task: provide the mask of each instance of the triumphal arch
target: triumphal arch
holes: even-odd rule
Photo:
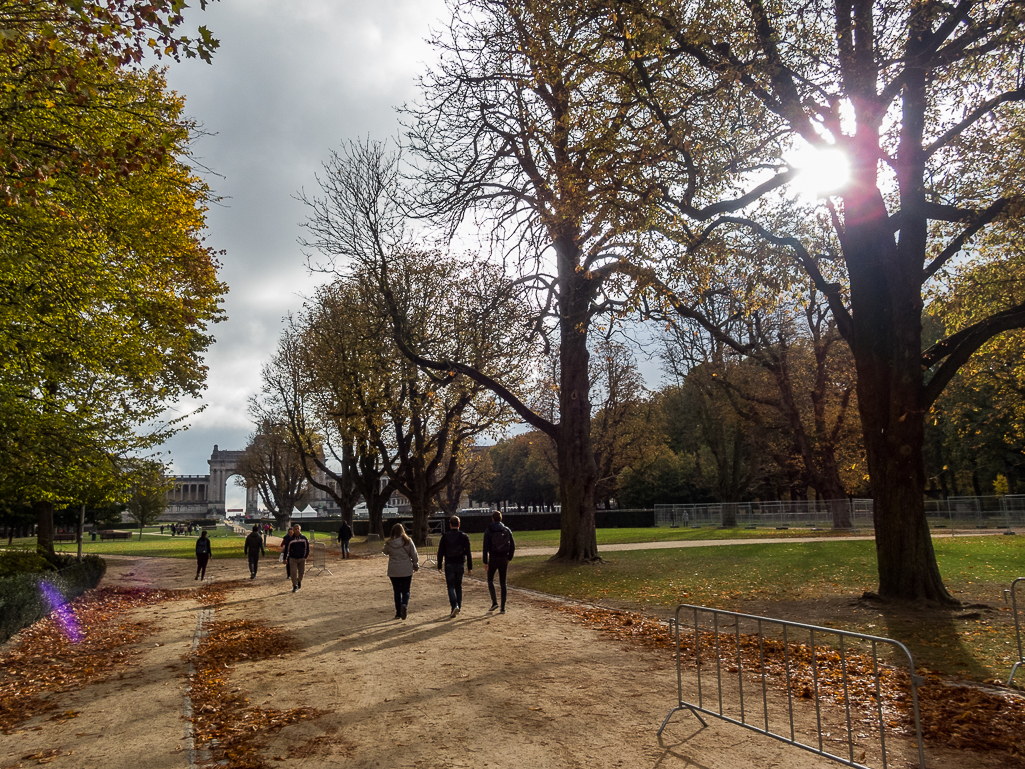
[[[174,484],[167,494],[167,508],[163,520],[193,520],[201,518],[222,517],[228,514],[225,505],[227,480],[237,472],[237,464],[245,451],[239,450],[221,450],[215,444],[208,464],[211,471],[206,475],[176,475],[169,478]],[[245,514],[256,514],[258,506],[258,493],[256,487],[246,487]]]

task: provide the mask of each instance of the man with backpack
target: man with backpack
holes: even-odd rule
[[[462,596],[462,584],[464,565],[467,573],[472,573],[472,563],[471,546],[468,536],[460,530],[460,518],[454,515],[448,519],[449,528],[441,538],[437,551],[437,570],[444,569],[451,610],[450,619],[456,618],[460,612]]]
[[[487,568],[487,579],[492,605],[489,611],[493,611],[500,608],[500,613],[505,613],[506,608],[507,592],[506,580],[508,562],[514,557],[515,543],[511,530],[502,523],[502,513],[496,509],[492,514],[492,522],[485,531],[483,539],[483,549],[482,560]],[[500,576],[501,606],[498,602],[494,585],[494,577],[496,570]]]

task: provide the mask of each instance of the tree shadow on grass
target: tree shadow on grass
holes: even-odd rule
[[[988,607],[974,606],[964,609],[923,607],[894,603],[872,602],[886,628],[886,636],[903,644],[911,653],[917,673],[926,670],[937,671],[946,676],[955,676],[980,681],[991,679],[995,674],[980,657],[978,645],[970,643],[972,636],[984,632],[985,626],[980,624],[995,611]]]

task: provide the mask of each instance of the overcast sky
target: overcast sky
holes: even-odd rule
[[[414,98],[414,78],[433,54],[423,40],[446,14],[442,0],[288,0],[220,0],[189,16],[190,25],[205,24],[222,43],[211,65],[192,60],[170,65],[169,86],[185,96],[187,112],[210,134],[195,142],[195,155],[218,176],[208,175],[209,184],[226,200],[208,213],[209,245],[224,252],[221,278],[230,288],[225,304],[228,320],[213,328],[217,340],[207,354],[208,387],[202,400],[206,410],[189,420],[191,427],[162,446],[176,473],[207,474],[211,449],[244,449],[252,427],[246,411],[247,400],[259,387],[260,367],[274,352],[284,316],[298,308],[324,276],[310,275],[297,240],[306,211],[294,198],[297,191],[318,192],[315,177],[322,163],[344,140],[368,137],[383,139],[396,135],[398,123],[394,107]],[[194,410],[198,404],[182,403],[175,413]]]

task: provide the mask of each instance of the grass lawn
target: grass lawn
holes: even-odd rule
[[[850,537],[852,533],[804,528],[784,529],[778,530],[770,528],[750,529],[721,529],[712,527],[690,528],[645,527],[641,528],[599,528],[596,532],[598,547],[615,544],[674,541],[751,540],[770,538],[819,537],[830,539]],[[559,530],[533,531],[515,531],[515,518],[511,517],[505,521],[511,525],[517,547],[559,547],[560,534]],[[468,534],[475,549],[482,548],[483,533]],[[867,531],[854,533],[872,534]]]
[[[1005,680],[1018,657],[1013,620],[1002,594],[1015,578],[1025,573],[1025,537],[989,536],[933,540],[945,585],[966,608],[954,611],[891,606],[857,599],[878,585],[873,541],[832,541],[784,544],[753,543],[672,550],[606,552],[603,564],[582,567],[552,564],[542,557],[516,558],[510,566],[510,581],[521,586],[609,606],[619,606],[669,618],[677,604],[686,603],[771,616],[889,637],[907,644],[919,666],[976,680]],[[1025,604],[1025,590],[1018,590],[1019,604]]]
[[[130,540],[92,541],[87,533],[81,550],[85,554],[99,554],[181,558],[195,558],[195,544],[199,534],[172,537],[168,534],[159,535],[159,527],[144,527],[141,542],[137,528],[126,527],[117,527],[117,531],[132,531],[133,535]],[[212,543],[213,557],[243,557],[242,549],[244,537],[230,532],[223,525],[207,533]],[[55,544],[55,550],[59,553],[77,553],[77,542],[60,542]],[[13,548],[33,549],[37,541],[33,538],[14,539]]]

